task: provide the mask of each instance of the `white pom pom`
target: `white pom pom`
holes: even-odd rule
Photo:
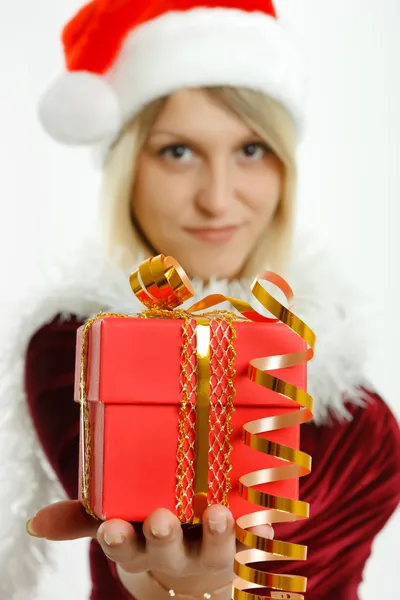
[[[117,134],[122,125],[121,113],[118,99],[114,91],[103,78],[92,73],[81,71],[67,73],[57,80],[42,98],[39,105],[39,118],[46,131],[57,141],[73,145],[91,145],[113,137]]]

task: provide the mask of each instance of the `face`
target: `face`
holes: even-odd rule
[[[184,90],[176,93],[169,98],[154,125],[140,154],[132,199],[134,215],[145,237],[156,252],[174,257],[183,267],[189,276],[207,280],[212,277],[232,279],[239,276],[253,248],[266,232],[275,212],[280,199],[283,168],[280,161],[270,150],[264,141],[239,118],[206,92],[199,90]]]

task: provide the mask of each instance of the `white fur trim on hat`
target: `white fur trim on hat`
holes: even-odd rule
[[[249,88],[265,93],[283,104],[292,115],[299,130],[303,121],[306,89],[303,65],[300,54],[287,33],[275,18],[261,12],[247,12],[235,9],[213,8],[198,8],[186,11],[171,11],[133,29],[126,38],[114,63],[102,78],[110,88],[96,88],[101,79],[97,75],[87,80],[88,74],[76,73],[71,80],[62,79],[46,98],[41,107],[41,118],[48,132],[59,140],[71,143],[88,143],[100,141],[108,148],[122,126],[152,100],[168,95],[179,89],[224,85]]]

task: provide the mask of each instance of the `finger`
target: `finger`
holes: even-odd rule
[[[274,531],[273,527],[269,524],[264,524],[266,525],[261,525],[249,528],[248,531],[253,534],[266,539],[274,539]],[[238,551],[247,550],[248,548],[254,546],[247,546],[242,543],[238,543],[237,546]]]
[[[236,551],[234,521],[232,514],[226,507],[219,505],[212,505],[206,510],[203,517],[203,540],[200,552],[200,562],[208,571],[215,572],[233,569],[234,556]]]
[[[172,573],[178,576],[185,571],[188,563],[188,558],[181,525],[178,518],[172,513],[166,509],[157,509],[144,523],[143,530],[146,540],[146,550],[151,571],[161,573]]]
[[[39,511],[36,516],[27,523],[27,530],[30,535],[43,538],[54,541],[62,541],[88,537],[95,537],[98,528],[101,523],[86,513],[79,501],[63,501],[44,508]]]
[[[256,527],[249,528],[249,532],[267,539],[273,539],[274,537],[274,531],[273,527],[269,524],[265,524],[267,525],[254,526]]]
[[[118,564],[125,570],[131,572],[139,572],[148,570],[148,563],[144,545],[135,532],[133,527],[130,523],[116,519],[102,523],[97,533],[97,538],[106,556]]]

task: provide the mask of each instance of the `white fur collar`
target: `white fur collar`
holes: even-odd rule
[[[10,312],[7,343],[2,345],[0,359],[0,483],[1,489],[0,514],[2,533],[0,544],[0,597],[10,600],[23,600],[33,596],[38,570],[43,560],[45,549],[39,540],[31,540],[25,532],[25,519],[33,516],[38,509],[63,496],[62,492],[41,451],[28,414],[23,385],[25,351],[33,333],[59,313],[72,314],[84,318],[103,310],[135,313],[141,310],[130,289],[127,274],[110,263],[94,244],[76,255],[77,261],[70,258],[62,267],[43,270],[41,281],[29,287],[29,298]],[[327,257],[299,242],[294,255],[295,259],[285,276],[295,292],[295,311],[317,334],[316,356],[309,366],[309,390],[315,401],[315,421],[318,425],[326,423],[330,417],[347,418],[344,399],[357,403],[364,402],[358,385],[367,385],[363,376],[364,352],[366,345],[361,337],[359,302],[338,279]],[[213,281],[207,288],[196,282],[196,296],[201,297],[209,293],[219,292],[238,297],[248,296],[248,284]]]

